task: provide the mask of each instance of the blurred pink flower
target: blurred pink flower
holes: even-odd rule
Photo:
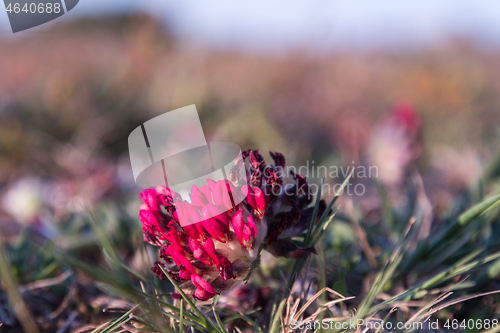
[[[404,101],[395,104],[389,117],[377,124],[373,130],[368,148],[368,152],[370,163],[378,168],[378,175],[383,183],[390,185],[395,185],[401,182],[412,165],[420,154],[422,149],[421,144],[421,121],[412,104]]]

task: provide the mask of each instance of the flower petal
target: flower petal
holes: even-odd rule
[[[225,257],[221,255],[217,255],[216,258],[216,265],[220,275],[224,280],[228,280],[234,278],[232,265],[230,261]]]
[[[158,207],[161,202],[161,201],[155,189],[146,189],[141,192],[140,197],[143,202],[148,206],[150,210],[158,210]]]
[[[200,192],[202,192],[206,198],[207,199],[207,203],[212,203],[212,192],[208,186],[206,185],[199,187]]]
[[[213,216],[210,210],[209,206],[214,206],[211,204],[203,207],[202,210],[202,224],[205,230],[215,239],[220,242],[226,242],[228,238],[229,231],[227,226]]]
[[[196,271],[194,267],[188,259],[184,256],[179,253],[175,252],[173,252],[172,257],[177,259],[181,264],[181,265],[178,264],[179,267],[183,267],[192,273],[196,273]]]
[[[193,284],[197,287],[195,292],[193,296],[197,299],[202,300],[207,300],[211,298],[217,294],[209,283],[201,278],[201,277],[195,274],[191,274],[191,280]]]
[[[201,288],[197,288],[193,296],[195,298],[202,301],[205,301],[210,299],[216,295],[215,293],[211,293]]]
[[[204,247],[204,249],[208,255],[209,255],[212,260],[216,261],[216,256],[214,243],[213,243],[212,239],[208,238],[205,242]]]
[[[250,186],[246,185],[243,185],[242,187],[242,191],[246,196],[246,200],[247,202],[252,208],[257,209],[257,205],[255,199],[254,191],[253,190]]]
[[[197,186],[193,184],[191,188],[191,201],[193,205],[197,206],[202,207],[209,203],[205,195],[205,194],[202,193]]]
[[[251,235],[255,238],[257,233],[256,226],[253,220],[252,216],[248,216],[247,219],[247,225],[251,231]]]
[[[201,215],[199,210],[197,209],[192,205],[187,202],[184,202],[185,208],[189,213],[190,218],[192,222],[198,231],[199,235],[199,238],[204,239],[205,239],[205,231],[201,222]]]
[[[242,246],[247,247],[245,248],[250,248],[252,243],[253,238],[252,237],[252,231],[249,226],[245,224],[243,227],[242,236],[243,243],[240,242]]]
[[[212,286],[200,276],[196,274],[194,274],[191,276],[191,280],[194,285],[198,288],[200,288],[213,294],[217,294],[214,290]]]
[[[233,229],[241,245],[243,245],[243,231],[244,223],[242,215],[242,210],[238,210],[234,215],[232,219],[232,223]]]
[[[179,272],[179,277],[183,280],[189,280],[193,273],[189,271],[183,267],[182,266]]]
[[[213,261],[199,241],[198,241],[191,238],[189,240],[189,246],[193,253],[194,258],[208,265],[212,265]]]
[[[260,216],[264,215],[267,209],[268,201],[267,196],[260,188],[256,187],[254,190],[255,197],[257,208],[258,211]]]
[[[207,183],[212,192],[213,201],[215,204],[216,205],[223,205],[223,195],[222,190],[220,186],[220,183],[214,181],[210,179],[207,179]]]

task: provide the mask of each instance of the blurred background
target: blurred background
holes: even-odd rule
[[[128,156],[127,135],[140,124],[162,113],[195,103],[208,140],[234,142],[243,149],[258,148],[269,162],[268,150],[284,153],[288,164],[338,166],[369,165],[378,167],[377,182],[384,184],[393,203],[397,205],[409,179],[421,177],[434,215],[450,209],[453,199],[478,180],[494,157],[500,141],[500,2],[490,1],[350,1],[230,1],[112,1],[82,0],[71,12],[48,24],[12,35],[6,13],[0,9],[0,229],[6,240],[14,242],[27,224],[64,247],[86,247],[85,224],[78,216],[90,208],[104,212],[103,226],[113,228],[114,219],[129,219],[130,230],[141,231],[137,214],[139,188],[135,185]],[[364,206],[365,213],[379,206],[378,196],[372,198],[369,188],[364,196],[353,198]],[[36,267],[18,263],[18,279],[37,279]],[[381,214],[367,215],[367,221],[378,222]],[[331,184],[343,181],[326,177]]]
[[[379,169],[379,178],[387,184],[400,184],[409,165],[416,167],[429,185],[446,183],[451,191],[459,191],[477,180],[496,149],[499,138],[500,60],[500,3],[489,1],[478,3],[471,1],[413,1],[402,3],[386,0],[373,3],[364,1],[258,2],[249,3],[217,0],[203,3],[192,1],[99,1],[85,0],[62,18],[15,35],[10,32],[6,12],[0,13],[0,177],[2,204],[2,228],[16,228],[11,219],[21,224],[39,220],[49,225],[83,209],[81,205],[104,201],[123,190],[137,192],[132,176],[127,148],[127,135],[140,124],[164,112],[196,103],[208,140],[235,142],[243,149],[258,148],[268,158],[267,151],[281,151],[291,165],[305,165],[308,160],[316,165],[376,165]],[[447,191],[438,199],[447,204]]]

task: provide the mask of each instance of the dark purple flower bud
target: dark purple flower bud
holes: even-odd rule
[[[275,166],[279,168],[284,168],[285,166],[285,159],[284,155],[278,152],[270,152],[270,154],[274,161]]]
[[[287,240],[283,239],[279,239],[272,245],[265,248],[272,254],[277,257],[283,257],[295,259],[300,259],[305,257],[311,253],[316,253],[314,247],[302,248]]]

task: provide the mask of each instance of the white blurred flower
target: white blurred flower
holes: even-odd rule
[[[3,209],[20,223],[27,224],[34,221],[38,216],[42,207],[43,194],[42,187],[42,182],[36,178],[24,178],[11,185],[3,197],[1,203]]]
[[[369,145],[368,150],[370,161],[373,165],[377,166],[379,171],[379,177],[384,183],[395,184],[399,182],[404,176],[405,169],[412,159],[413,155],[410,147],[410,143],[404,132],[396,128],[385,126],[375,130]]]

